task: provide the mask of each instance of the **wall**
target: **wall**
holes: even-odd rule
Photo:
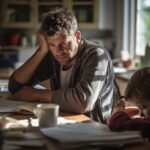
[[[102,30],[111,30],[113,35],[113,39],[114,47],[113,57],[116,58],[120,57],[120,51],[122,50],[123,44],[123,16],[124,4],[124,0],[100,0],[100,4],[99,17],[99,29]]]
[[[107,29],[111,30],[114,30],[115,26],[115,10],[116,0],[100,0],[99,13],[99,29],[104,30],[102,29],[107,30],[105,29],[109,30]]]
[[[82,37],[89,40],[101,45],[102,46],[103,46],[107,49],[110,54],[111,58],[114,58],[115,44],[114,38],[113,35],[113,30],[107,29],[108,30],[104,29],[95,29],[87,30],[85,29],[83,30],[84,29],[80,30],[82,34]]]
[[[123,44],[123,16],[124,6],[123,8],[124,3],[122,2],[125,0],[116,0],[115,11],[115,30],[114,28],[115,38],[116,46],[114,54],[115,57],[120,57],[120,51],[122,50]]]

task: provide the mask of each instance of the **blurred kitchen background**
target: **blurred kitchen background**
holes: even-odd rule
[[[134,66],[142,66],[149,65],[150,57],[150,51],[149,47],[150,37],[150,0],[0,0],[0,78],[8,78],[13,71],[15,69],[23,63],[28,58],[32,55],[38,46],[37,38],[37,34],[43,14],[49,11],[50,8],[58,6],[67,8],[72,11],[74,11],[79,23],[79,28],[81,31],[84,38],[91,40],[102,45],[107,48],[113,61],[114,65],[116,64],[125,67]],[[127,65],[122,63],[123,61],[127,61]],[[134,61],[133,65],[128,59],[129,60]]]

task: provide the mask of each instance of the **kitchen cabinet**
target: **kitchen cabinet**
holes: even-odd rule
[[[94,29],[98,28],[98,22],[99,14],[98,16],[99,4],[99,0],[3,0],[5,1],[0,0],[0,11],[3,13],[0,13],[0,46],[5,49],[2,55],[2,57],[4,56],[8,58],[9,58],[12,53],[12,51],[8,51],[6,56],[6,53],[7,49],[17,49],[18,55],[18,60],[12,63],[11,64],[21,63],[25,61],[26,61],[27,57],[28,59],[36,49],[37,45],[37,39],[35,39],[38,30],[40,25],[40,23],[44,14],[54,7],[61,7],[69,9],[69,10],[74,12],[76,16],[79,23],[79,28],[82,29]],[[6,65],[8,66],[2,66],[3,68],[1,69],[6,69],[10,66]],[[10,74],[10,70],[9,72],[6,72],[7,76],[11,75]],[[12,61],[6,61],[9,63]],[[14,61],[14,57],[13,56],[13,61]],[[2,63],[5,65],[7,64]]]
[[[1,10],[3,13],[1,17],[2,19],[1,24],[2,28],[20,28],[24,27],[25,28],[32,27],[34,25],[35,19],[34,14],[35,14],[34,10],[35,11],[33,7],[35,0],[5,0],[1,5]]]
[[[79,23],[79,27],[84,29],[89,28],[98,28],[98,24],[99,14],[99,1],[97,0],[73,0],[72,3],[71,8],[74,12],[76,16]]]
[[[97,28],[98,26],[98,14],[99,1],[97,0],[5,0],[1,5],[1,15],[1,27],[4,28],[39,28],[40,23],[42,19],[43,14],[47,12],[53,7],[62,7],[67,8],[71,11],[74,11],[75,14],[79,23],[79,27],[84,29],[89,28]]]

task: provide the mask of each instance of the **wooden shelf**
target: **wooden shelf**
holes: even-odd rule
[[[78,21],[79,21],[79,27],[82,28],[86,29],[93,28],[97,28],[98,26],[98,15],[99,1],[97,0],[86,0],[82,1],[70,0],[47,1],[33,0],[6,0],[1,4],[0,8],[1,12],[4,12],[1,15],[2,20],[1,21],[1,27],[4,28],[26,28],[24,29],[33,28],[39,28],[40,21],[44,13],[50,10],[50,8],[55,7],[62,7],[67,8],[72,11],[75,11],[76,16]],[[23,12],[27,10],[27,14]],[[91,12],[89,12],[89,7],[90,9]],[[27,9],[24,8],[26,7]],[[2,15],[5,14],[7,15]]]

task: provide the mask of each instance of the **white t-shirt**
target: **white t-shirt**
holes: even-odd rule
[[[62,65],[61,67],[60,74],[61,88],[66,89],[68,88],[71,75],[72,71],[72,68],[74,67],[69,68],[69,69],[64,71],[62,68]]]

